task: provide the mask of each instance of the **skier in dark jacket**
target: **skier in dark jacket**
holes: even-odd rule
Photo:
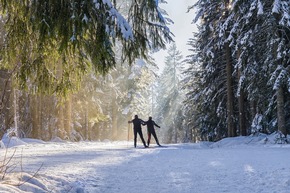
[[[145,125],[145,124],[143,120],[138,118],[138,115],[135,115],[135,118],[132,120],[127,122],[129,123],[133,123],[134,137],[134,146],[136,149],[137,141],[137,133],[138,133],[143,143],[145,148],[148,147],[145,142],[144,138],[143,137],[142,131],[141,124],[144,125]]]
[[[155,126],[159,128],[161,127],[155,123],[152,119],[152,117],[149,117],[149,120],[144,123],[147,125],[148,139],[147,144],[149,148],[151,136],[151,133],[155,139],[157,145],[160,146],[162,146],[159,143],[154,127]]]

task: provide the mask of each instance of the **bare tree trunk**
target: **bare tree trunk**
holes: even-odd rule
[[[56,97],[52,97],[50,102],[49,105],[50,103],[50,108],[51,114],[47,115],[49,116],[49,120],[48,127],[49,135],[45,136],[49,139],[52,139],[56,137],[57,135],[57,123],[58,119],[57,121],[58,109],[58,102]]]
[[[245,136],[247,136],[247,131],[245,122],[246,120],[245,116],[244,99],[244,92],[242,89],[240,92],[240,95],[238,99],[239,107],[239,123],[240,131],[240,135]]]
[[[177,143],[178,141],[178,130],[176,126],[174,126],[174,143]]]
[[[244,99],[245,101],[245,96],[243,87],[241,87],[240,90],[238,98],[239,110],[239,121],[240,135],[245,136],[247,135],[247,133],[245,121],[246,121],[245,114],[245,109],[244,105],[245,107]],[[241,73],[242,69],[241,69],[242,67],[241,66],[238,70],[238,80],[242,79],[241,78]],[[240,49],[238,52],[238,59],[240,55]]]
[[[188,128],[189,134],[188,132],[189,136],[189,140],[190,142],[194,142],[195,143],[197,139],[196,137],[197,137],[196,133],[196,129],[192,128]]]
[[[228,42],[226,42],[224,46],[225,56],[226,66],[226,70],[227,82],[226,80],[227,86],[227,123],[228,137],[232,137],[236,136],[236,131],[234,125],[234,101],[233,82],[232,74],[233,72],[231,50]],[[225,19],[228,17],[229,13],[228,6],[229,8],[230,1],[228,0],[224,0],[225,8],[224,12],[225,11],[224,17]],[[226,32],[226,37],[228,36],[228,32]]]
[[[255,100],[251,100],[253,101],[250,101],[250,106],[251,120],[253,120],[256,114],[259,113],[257,108],[257,104]]]
[[[86,103],[85,110],[85,131],[86,135],[85,136],[86,140],[90,140],[90,135],[89,124],[88,111],[88,107]]]
[[[46,115],[48,118],[47,124],[47,128],[46,129],[42,128],[42,131],[46,131],[46,132],[41,134],[42,136],[41,138],[46,140],[51,139],[53,138],[53,134],[55,126],[55,121],[54,123],[55,117],[55,106],[54,101],[55,103],[55,97],[49,97],[46,104],[48,105],[47,107],[48,111],[47,111]]]
[[[226,43],[225,46],[226,67],[227,79],[227,121],[228,137],[232,137],[236,136],[236,133],[234,127],[234,100],[233,87],[233,83],[232,72],[233,72],[232,68],[231,57],[231,53],[230,48],[228,43]]]
[[[285,136],[287,135],[285,119],[284,100],[284,90],[282,86],[280,86],[280,87],[277,91],[277,110],[278,126],[278,130],[282,132]]]
[[[13,89],[13,94],[14,98],[13,102],[14,100],[14,131],[16,136],[19,137],[18,130],[18,122],[19,114],[18,109],[19,111],[18,104],[18,95],[16,89]]]
[[[112,138],[113,140],[117,140],[118,136],[118,123],[117,119],[118,115],[117,112],[118,114],[118,110],[116,104],[116,96],[114,92],[113,96],[112,105],[111,103],[112,107]]]
[[[72,105],[71,96],[68,96],[68,97],[65,103],[65,110],[64,125],[65,130],[67,134],[67,138],[70,139],[71,139],[71,126],[72,120],[71,122],[72,118]]]
[[[30,96],[32,97],[32,101],[33,101],[31,106],[30,109],[31,107],[32,121],[32,134],[31,134],[33,138],[38,138],[39,136],[39,132],[38,134],[39,128],[39,104],[40,102],[38,96]]]
[[[57,127],[55,132],[56,134],[56,136],[61,137],[59,138],[64,139],[65,134],[63,133],[65,132],[64,125],[64,113],[63,104],[59,104],[61,105],[58,105],[57,110]]]
[[[133,139],[133,131],[132,127],[133,129],[132,124],[128,124],[127,131],[127,139],[128,141],[132,139]],[[132,116],[131,113],[128,113],[127,116],[128,121],[131,121],[132,120]]]
[[[11,118],[13,114],[10,107],[12,106],[11,93],[12,89],[10,77],[11,76],[9,72],[6,70],[0,70],[0,114],[0,119],[1,123],[0,128],[2,128],[0,131],[0,138],[2,138],[2,137],[7,130],[8,129],[10,128],[12,123]]]

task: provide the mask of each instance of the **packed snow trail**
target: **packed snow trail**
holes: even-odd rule
[[[13,160],[19,166],[16,170],[21,170],[32,175],[39,170],[33,179],[38,181],[36,185],[41,184],[44,188],[43,192],[65,193],[69,192],[84,193],[163,193],[210,193],[214,192],[241,193],[290,193],[290,167],[289,163],[290,153],[289,145],[233,145],[218,143],[209,145],[209,143],[168,145],[167,148],[149,148],[133,148],[133,142],[110,142],[104,143],[96,142],[63,143],[53,142],[47,143],[28,143],[17,147]],[[37,192],[30,187],[19,188],[28,192]],[[7,150],[12,154],[14,147]],[[1,155],[6,151],[1,149]],[[233,138],[231,142],[236,142]]]

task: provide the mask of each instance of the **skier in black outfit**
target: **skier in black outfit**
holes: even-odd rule
[[[138,118],[138,115],[135,115],[135,118],[132,120],[127,122],[129,123],[133,123],[134,137],[134,146],[136,149],[137,139],[137,133],[138,133],[143,143],[145,148],[149,147],[147,146],[143,137],[142,131],[141,124],[144,125],[145,125],[145,124],[143,120]]]
[[[147,125],[148,139],[147,144],[149,148],[151,136],[151,133],[155,139],[156,142],[158,146],[162,146],[159,143],[154,127],[155,126],[159,128],[161,127],[155,123],[152,119],[152,117],[149,117],[149,120],[144,123]]]

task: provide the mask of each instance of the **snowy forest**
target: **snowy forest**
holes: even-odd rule
[[[259,132],[268,133],[279,132],[286,136],[290,131],[290,2],[286,0],[254,0],[250,1],[236,0],[197,0],[187,11],[196,11],[196,17],[191,19],[198,27],[198,31],[192,31],[192,38],[188,40],[191,54],[184,57],[174,42],[174,36],[168,28],[173,22],[164,10],[158,6],[166,0],[138,0],[112,1],[108,0],[28,1],[13,1],[1,0],[0,47],[1,45],[0,80],[0,137],[11,131],[19,137],[27,137],[45,140],[56,138],[73,141],[88,140],[127,140],[132,138],[132,125],[127,123],[137,114],[146,121],[150,115],[161,127],[157,132],[162,143],[196,142],[201,140],[216,141],[226,137],[245,136]],[[167,53],[163,69],[159,72],[159,66],[151,55],[160,49],[166,49]]]

